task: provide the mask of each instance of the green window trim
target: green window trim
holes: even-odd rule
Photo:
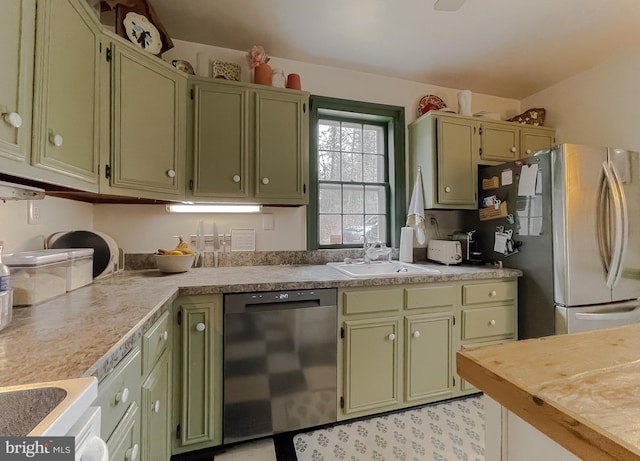
[[[338,117],[349,120],[349,118],[387,124],[387,149],[391,159],[387,167],[390,188],[389,207],[389,242],[394,248],[399,246],[400,229],[406,221],[406,189],[405,178],[406,166],[405,132],[406,128],[404,111],[403,107],[325,97],[312,95],[310,99],[309,130],[309,204],[307,208],[307,249],[312,250],[319,249],[318,234],[318,167],[317,163],[318,153],[318,122],[323,116]],[[335,248],[348,248],[354,245],[336,245]]]

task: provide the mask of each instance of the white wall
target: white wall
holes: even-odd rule
[[[205,232],[210,233],[214,218],[221,233],[233,228],[256,228],[256,249],[260,251],[273,250],[304,250],[306,246],[306,207],[274,207],[267,210],[275,218],[275,230],[267,231],[262,229],[263,215],[224,216],[168,215],[163,205],[125,205],[107,204],[93,205],[48,197],[43,204],[43,217],[41,226],[26,225],[26,202],[0,204],[0,221],[3,227],[0,231],[0,239],[5,239],[9,249],[41,249],[43,237],[57,231],[77,229],[97,230],[110,234],[127,253],[152,252],[161,247],[171,246],[174,242],[173,235],[190,235],[196,232],[198,220],[204,219],[206,223]],[[450,108],[457,109],[457,94],[459,90],[331,67],[316,65],[273,57],[270,66],[283,69],[285,73],[297,73],[301,75],[302,88],[312,94],[392,105],[405,107],[406,122],[410,123],[416,118],[417,106],[421,97],[430,93],[440,96]],[[175,47],[163,56],[165,60],[182,59],[190,61],[200,75],[208,75],[209,60],[216,59],[243,64],[242,80],[251,81],[251,73],[246,65],[245,52],[174,40]],[[472,98],[472,111],[496,112],[507,118],[520,112],[520,101],[475,93]],[[440,232],[444,235],[460,227],[457,213],[439,214]]]
[[[559,143],[564,142],[617,147],[640,151],[640,51],[615,59],[609,60],[594,68],[572,77],[527,98],[522,101],[522,108],[543,107],[548,111],[545,125],[556,127],[556,139]]]

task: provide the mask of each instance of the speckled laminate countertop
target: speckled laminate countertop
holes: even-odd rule
[[[439,269],[440,273],[359,279],[351,278],[330,267],[322,265],[296,266],[252,266],[213,268],[197,268],[185,273],[166,275],[154,270],[126,272],[94,283],[36,306],[14,308],[12,323],[0,333],[0,386],[34,383],[90,376],[104,377],[160,315],[168,309],[178,294],[190,295],[291,289],[371,286],[465,280],[475,280],[518,277],[523,274],[518,270],[471,266],[426,265]]]

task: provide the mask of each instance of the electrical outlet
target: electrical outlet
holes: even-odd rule
[[[27,222],[29,224],[41,224],[41,210],[40,205],[38,202],[31,200],[28,201]]]

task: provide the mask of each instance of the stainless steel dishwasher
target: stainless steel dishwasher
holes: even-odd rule
[[[337,289],[319,289],[231,294],[224,295],[223,352],[223,443],[228,443],[335,422],[337,418],[336,411]]]

